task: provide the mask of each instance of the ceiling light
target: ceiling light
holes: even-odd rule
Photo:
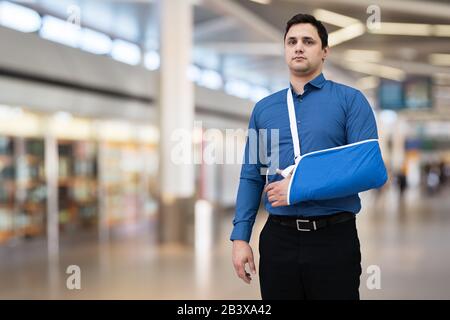
[[[374,28],[367,30],[371,33],[377,34],[394,35],[419,36],[431,36],[433,32],[433,26],[428,24],[401,23],[385,22],[380,22],[380,28]]]
[[[56,18],[52,16],[44,16],[42,24],[42,27],[39,32],[40,36],[45,39],[73,47],[77,47],[79,42],[81,28],[75,24],[69,23],[64,20]]]
[[[434,28],[433,33],[433,35],[438,36],[446,37],[450,37],[450,25],[434,25],[433,28]]]
[[[117,39],[113,41],[113,46],[111,51],[111,55],[115,60],[120,61],[124,63],[132,65],[136,65],[140,63],[141,57],[141,52],[139,46],[133,43],[123,40]]]
[[[261,86],[253,86],[251,91],[250,94],[250,100],[254,101],[252,102],[257,102],[267,96],[270,95],[270,91],[266,88]]]
[[[56,121],[66,123],[72,121],[73,117],[73,116],[71,113],[63,111],[58,111],[53,115],[53,119]]]
[[[188,79],[193,82],[197,82],[200,81],[202,73],[202,71],[200,68],[193,64],[190,64],[188,67],[187,75],[188,73]]]
[[[358,22],[343,28],[337,31],[335,31],[329,34],[328,39],[328,44],[330,47],[335,46],[339,44],[357,37],[365,33],[365,27],[362,23]]]
[[[271,3],[271,0],[249,0],[256,3],[257,3],[266,5]]]
[[[316,19],[329,24],[341,27],[347,27],[354,24],[359,23],[360,23],[360,21],[354,18],[336,13],[334,12],[322,9],[318,9],[314,11],[313,15],[317,18]]]
[[[400,69],[388,66],[382,65],[366,62],[358,62],[358,63],[347,61],[345,61],[341,64],[346,68],[358,72],[372,75],[380,77],[397,81],[403,81],[406,75],[404,71]]]
[[[221,88],[223,84],[223,80],[221,75],[216,71],[212,70],[202,70],[202,72],[200,78],[198,82],[199,85],[210,89],[217,90]]]
[[[157,70],[160,66],[160,56],[158,52],[154,51],[150,51],[146,53],[144,57],[144,64],[147,69],[152,70]]]
[[[41,25],[41,18],[39,14],[35,11],[31,9],[15,4],[8,2],[4,1],[0,3],[0,25],[19,31],[24,32],[34,32],[38,31]]]
[[[344,54],[344,58],[348,60],[361,61],[374,62],[378,62],[382,60],[383,56],[381,52],[380,51],[372,50],[356,50],[352,49],[350,50],[346,50]]]
[[[429,62],[434,65],[443,66],[450,66],[450,54],[443,54],[435,53],[429,55]]]
[[[244,99],[249,97],[251,93],[251,89],[250,85],[246,82],[241,80],[230,80],[225,82],[224,91],[228,94],[236,96]]]
[[[79,42],[79,46],[82,50],[90,52],[96,54],[106,54],[110,52],[112,45],[112,41],[110,37],[105,34],[87,28],[83,28],[80,37]]]

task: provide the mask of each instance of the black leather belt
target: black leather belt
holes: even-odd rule
[[[269,220],[280,224],[286,226],[290,227],[295,228],[300,231],[315,231],[326,227],[335,224],[351,220],[355,218],[355,214],[348,212],[343,212],[326,216],[312,217],[285,216],[269,214]]]

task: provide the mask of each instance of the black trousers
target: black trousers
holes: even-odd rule
[[[290,299],[307,300],[341,300],[346,299],[359,300],[359,290],[361,270],[361,260],[360,245],[357,232],[355,219],[335,224],[316,231],[299,231],[294,228],[283,225],[268,219],[260,235],[259,244],[260,261],[259,268],[260,287],[263,300]]]

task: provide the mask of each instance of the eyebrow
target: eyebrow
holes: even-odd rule
[[[304,40],[311,40],[315,41],[315,39],[311,37],[306,36],[301,38]],[[290,40],[297,40],[297,38],[292,36],[291,36],[287,38],[288,42]]]

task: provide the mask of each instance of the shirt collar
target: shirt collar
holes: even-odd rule
[[[326,79],[323,74],[324,73],[320,73],[320,74],[310,81],[305,85],[305,88],[309,85],[313,86],[320,89],[323,87],[326,81]],[[295,91],[291,83],[290,86],[290,87],[293,93],[297,95],[298,95]]]
[[[310,84],[318,88],[322,88],[325,83],[326,80],[323,74],[324,73],[320,73],[320,74],[310,81],[309,84]]]

